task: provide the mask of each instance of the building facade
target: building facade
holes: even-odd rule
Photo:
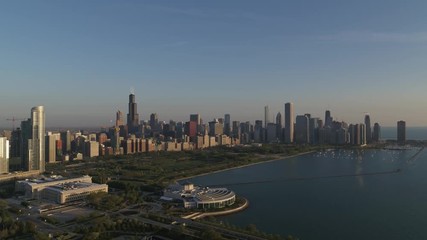
[[[293,103],[289,103],[291,102],[285,104],[285,138],[284,136],[285,143],[293,143],[294,141],[294,116]]]
[[[401,145],[402,145],[406,144],[406,122],[404,121],[398,121],[397,124],[397,143]]]

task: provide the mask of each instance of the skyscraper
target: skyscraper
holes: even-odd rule
[[[129,102],[128,106],[129,108],[129,112],[127,116],[127,119],[128,133],[133,134],[137,132],[138,131],[139,123],[139,116],[137,112],[137,104],[135,101],[135,96],[132,92],[129,96]]]
[[[280,112],[278,112],[276,116],[276,135],[279,141],[282,142],[283,140],[282,127],[283,129],[282,120],[282,116]]]
[[[294,141],[294,120],[293,103],[289,103],[291,102],[285,104],[285,143],[293,143]]]
[[[309,119],[307,115],[298,115],[296,118],[296,130],[295,128],[296,135],[296,143],[301,144],[308,144],[309,142]]]
[[[270,122],[269,119],[269,108],[270,107],[266,106],[264,108],[264,116],[265,114],[264,119],[264,128],[267,128],[268,123]]]
[[[225,114],[224,117],[224,134],[228,136],[231,136],[232,132],[232,130],[231,119],[230,114]]]
[[[6,137],[0,137],[0,174],[9,172],[9,142]]]
[[[69,130],[65,131],[60,133],[60,137],[62,144],[62,148],[63,154],[66,154],[70,152],[71,150],[71,134]]]
[[[365,115],[365,119],[364,123],[365,121],[366,135],[366,141],[369,145],[372,141],[372,134],[370,118],[369,114],[367,114]]]
[[[189,137],[194,137],[198,135],[198,134],[202,134],[201,127],[201,119],[200,114],[190,114],[190,120],[188,128],[188,132],[187,135],[191,136]]]
[[[381,128],[379,124],[380,123],[375,123],[374,126],[373,131],[373,135],[372,139],[375,143],[376,142],[380,141],[381,137]]]
[[[331,116],[331,112],[328,110],[326,110],[325,113],[325,127],[332,127],[333,118]]]
[[[123,117],[123,113],[119,110],[116,113],[116,121],[115,126],[120,126],[124,125]]]
[[[25,121],[21,122],[21,138],[22,142],[21,147],[21,157],[23,161],[23,165],[24,169],[28,171],[37,170],[41,172],[45,172],[45,115],[43,106],[38,106],[31,109],[31,118]]]
[[[397,124],[397,143],[401,145],[404,145],[406,142],[406,122],[404,121],[398,121]]]

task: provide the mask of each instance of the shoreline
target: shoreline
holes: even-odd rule
[[[236,208],[232,208],[232,209],[218,211],[212,212],[198,212],[185,216],[184,216],[181,218],[194,220],[197,219],[201,219],[205,217],[212,216],[220,216],[229,215],[235,213],[240,212],[244,210],[249,207],[249,201],[245,198],[243,198],[244,202],[244,204],[243,205]]]
[[[195,175],[183,178],[181,178],[174,180],[176,182],[192,178],[217,173],[226,171],[231,170],[247,167],[260,164],[267,163],[280,160],[285,160],[291,158],[300,156],[305,155],[311,153],[318,152],[315,150],[311,151],[305,152],[304,153],[300,153],[288,156],[275,157],[275,158],[269,160],[256,162],[228,168],[216,170],[211,172],[197,174]]]

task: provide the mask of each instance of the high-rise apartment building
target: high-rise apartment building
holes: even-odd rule
[[[369,114],[366,114],[365,116],[364,123],[365,121],[366,135],[366,141],[369,145],[372,141],[372,136],[371,123]]]
[[[293,103],[289,103],[291,102],[285,104],[285,143],[293,143],[294,141],[294,116]]]
[[[135,101],[135,96],[132,92],[129,96],[129,100],[128,109],[129,107],[127,118],[128,133],[133,134],[137,132],[138,131],[139,123],[139,116],[137,112],[137,104]]]
[[[381,138],[381,128],[379,124],[380,123],[375,123],[374,126],[373,131],[373,135],[372,140],[375,142],[379,142]]]
[[[398,121],[397,124],[397,142],[402,145],[406,144],[406,122],[404,121]]]
[[[45,172],[45,114],[43,106],[38,106],[31,109],[31,118],[25,121],[21,122],[21,138],[22,142],[21,147],[21,158],[23,162],[23,166],[24,170],[30,171],[37,170],[41,172]]]
[[[0,137],[0,174],[9,172],[9,142],[6,137]]]

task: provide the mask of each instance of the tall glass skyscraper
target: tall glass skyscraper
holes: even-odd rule
[[[406,144],[406,122],[404,121],[398,121],[397,124],[397,143],[401,145],[402,145]]]
[[[23,162],[23,166],[24,170],[30,171],[37,170],[41,172],[45,172],[45,114],[43,106],[39,106],[31,108],[31,118],[21,123],[21,137],[22,141],[21,148],[21,155]]]
[[[285,106],[285,143],[293,143],[294,141],[294,120],[293,103],[286,103]]]
[[[139,121],[139,116],[137,112],[137,104],[135,101],[135,96],[132,92],[129,96],[129,102],[128,107],[129,105],[129,111],[127,117],[127,122],[128,132],[131,133],[135,133],[138,131]]]
[[[371,123],[369,114],[367,114],[365,115],[365,119],[364,123],[365,121],[366,133],[366,141],[368,144],[372,142],[372,136]]]

